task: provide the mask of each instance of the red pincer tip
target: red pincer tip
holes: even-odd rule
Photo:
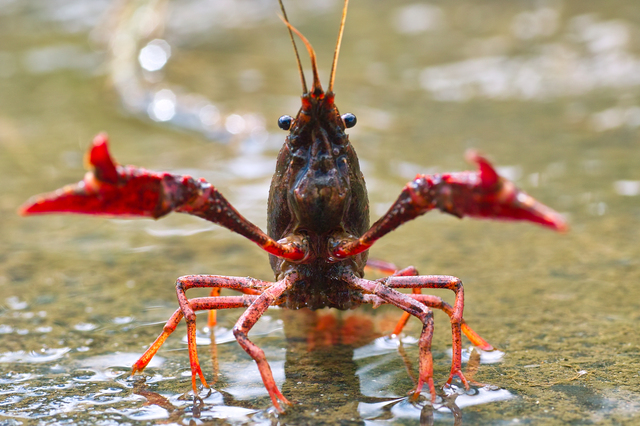
[[[93,168],[97,179],[104,182],[115,184],[118,182],[118,175],[116,165],[110,155],[108,148],[108,136],[104,133],[100,133],[95,137],[87,159],[91,168]]]

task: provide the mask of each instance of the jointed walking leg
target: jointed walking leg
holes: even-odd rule
[[[353,287],[370,294],[379,298],[378,303],[390,303],[415,316],[420,319],[423,324],[421,335],[418,342],[419,350],[419,376],[417,385],[412,392],[413,396],[417,398],[426,382],[429,389],[432,402],[435,402],[436,393],[433,378],[433,365],[431,351],[431,344],[433,333],[433,317],[431,309],[424,304],[417,302],[407,295],[399,292],[385,285],[379,281],[372,281],[359,278],[351,274],[345,274],[342,279],[347,282]],[[365,296],[363,301],[372,301],[375,299]]]
[[[410,297],[430,307],[439,309],[446,313],[450,318],[453,317],[453,308],[439,297],[431,295],[413,294]],[[495,349],[476,333],[465,323],[464,319],[462,319],[461,328],[462,332],[469,338],[473,345],[484,351],[491,351]],[[456,367],[459,371],[461,368],[461,350],[460,353],[460,357],[456,357],[455,352],[452,347],[452,373]],[[473,384],[482,386],[483,385],[470,379]],[[460,375],[461,380],[466,384],[464,376]],[[447,383],[451,382],[453,376],[451,375]],[[457,363],[457,367],[453,365]]]
[[[196,343],[196,317],[193,307],[192,309],[193,301],[189,301],[186,296],[186,290],[193,288],[227,288],[241,291],[266,289],[275,284],[248,277],[245,278],[239,277],[215,276],[201,275],[179,277],[176,283],[176,291],[179,304],[186,321],[190,360],[192,373],[192,385],[195,393],[196,391],[196,375],[200,376],[202,382],[206,387],[206,382],[204,379],[198,359]],[[199,309],[218,309],[215,307],[217,299],[225,299],[219,295],[219,297],[195,299],[193,300],[202,300],[201,304],[206,304],[206,301],[210,301],[212,307]],[[259,296],[244,296],[239,299],[246,300],[254,300]]]
[[[191,275],[178,278],[176,285],[176,289],[179,302],[185,303],[187,299],[185,294],[186,290],[193,288],[211,288],[210,297],[215,297],[220,296],[220,292],[222,288],[226,288],[250,295],[261,295],[262,289],[272,285],[272,283],[259,280],[249,277],[244,278],[240,277],[213,276],[207,275]],[[208,326],[211,328],[215,326],[217,322],[216,311],[210,309],[208,317]]]
[[[433,295],[412,294],[410,297],[423,303],[430,307],[441,310],[447,314],[451,319],[453,316],[453,307],[441,298]],[[471,342],[475,346],[484,351],[492,351],[496,349],[468,326],[463,317],[461,324],[461,331]]]
[[[395,276],[418,276],[419,274],[416,268],[412,266],[399,270],[393,263],[382,261],[375,259],[368,259],[366,267],[372,269]],[[491,351],[495,348],[486,341],[467,325],[462,318],[461,329],[462,333],[471,341],[473,345],[485,351]],[[442,310],[451,318],[453,315],[453,308],[449,304],[438,297],[432,296],[428,296],[438,301],[431,304],[426,305],[430,307]],[[407,312],[403,312],[402,316],[393,330],[392,335],[399,335],[406,325],[411,315]],[[415,287],[411,291],[415,295],[421,294],[421,288]]]
[[[200,310],[217,309],[229,309],[249,306],[257,296],[221,296],[212,298],[195,298],[189,301],[189,309],[194,318],[192,321],[193,326],[189,328],[189,321],[187,321],[188,333],[189,352],[192,375],[192,387],[195,393],[197,393],[196,380],[196,375],[200,376],[202,382],[205,387],[208,387],[198,362],[195,342],[195,316],[194,311]],[[174,332],[177,326],[182,319],[184,315],[182,308],[177,309],[164,326],[163,331],[154,342],[132,367],[132,374],[142,371],[148,364],[170,334]]]
[[[251,278],[203,275],[192,275],[178,278],[176,285],[176,290],[180,307],[171,317],[165,325],[163,331],[137,362],[132,367],[132,374],[143,370],[157,352],[167,338],[176,328],[182,318],[186,317],[188,336],[189,352],[192,375],[192,385],[194,392],[197,392],[196,381],[196,376],[200,376],[203,385],[207,386],[198,361],[195,336],[196,332],[196,316],[194,311],[206,309],[210,310],[236,308],[249,306],[257,296],[252,295],[240,296],[220,296],[188,300],[185,293],[186,289],[207,287],[232,289],[247,293],[256,292],[273,284]]]
[[[238,342],[242,347],[256,362],[264,384],[268,392],[274,406],[278,411],[282,412],[283,410],[280,405],[280,401],[286,404],[291,404],[282,394],[275,383],[271,370],[264,353],[261,349],[248,339],[247,335],[250,330],[269,307],[277,303],[278,298],[290,287],[298,275],[294,273],[275,283],[270,287],[264,290],[262,294],[256,297],[255,301],[251,305],[241,316],[234,327],[233,332]]]
[[[462,345],[461,337],[463,320],[464,296],[462,283],[458,278],[450,276],[413,276],[414,268],[407,268],[395,275],[375,281],[387,289],[402,288],[419,289],[426,288],[449,289],[455,292],[455,300],[453,308],[437,297],[414,294],[405,296],[414,300],[422,302],[427,306],[441,309],[450,316],[452,331],[452,362],[450,376],[446,383],[450,384],[457,375],[468,389],[469,385],[461,370],[462,363],[461,359]],[[465,324],[465,333],[473,343],[488,350],[493,348]],[[385,302],[396,304],[373,292]],[[369,298],[370,303],[381,303],[373,299]],[[407,276],[400,276],[399,273],[407,273]]]
[[[462,282],[456,277],[440,275],[426,275],[424,276],[392,276],[378,281],[384,284],[390,288],[403,288],[420,289],[425,288],[448,289],[454,291],[455,297],[453,308],[451,312],[450,319],[452,330],[452,346],[453,356],[450,376],[447,382],[450,384],[454,376],[458,376],[467,388],[469,385],[461,370],[461,354],[462,346],[461,333],[464,305],[464,294]],[[421,295],[413,294],[414,298]]]
[[[390,276],[415,276],[419,275],[417,269],[412,266],[399,270],[394,264],[375,260],[367,260],[367,266],[390,274]],[[399,335],[411,316],[408,312],[404,312],[396,325],[392,333],[395,336]],[[413,294],[421,294],[421,289],[419,288],[412,289]]]
[[[464,304],[463,297],[463,289],[462,284],[458,278],[447,276],[419,276],[415,267],[407,267],[388,278],[393,280],[387,280],[386,284],[392,288],[411,288],[413,293],[411,296],[416,300],[432,300],[431,304],[426,305],[443,311],[449,316],[453,326],[454,322],[460,320],[460,329],[472,343],[475,346],[485,351],[489,351],[494,350],[493,346],[486,341],[467,325],[462,314]],[[444,288],[452,290],[456,293],[456,301],[453,307],[439,297],[424,295],[427,297],[422,298],[421,293],[421,288],[434,288],[439,289]],[[405,312],[392,333],[398,336],[406,324],[408,317]],[[420,284],[414,280],[397,281],[394,277],[410,277],[421,278],[425,280],[425,284]]]

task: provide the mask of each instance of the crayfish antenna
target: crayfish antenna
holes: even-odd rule
[[[303,88],[303,93],[307,93],[308,90],[299,54],[291,28],[288,26],[289,33],[290,37],[294,50],[298,67],[299,72]],[[280,7],[284,18],[285,23],[289,22],[282,0],[279,0]]]
[[[333,92],[333,88],[338,59],[342,39],[344,31],[349,0],[345,0],[344,4],[338,38],[337,39],[332,66],[330,74],[329,86],[328,87],[328,92]]]
[[[320,82],[315,51],[308,40],[294,27],[283,17],[281,18],[287,27],[297,35],[298,35],[304,44],[308,51],[310,58],[312,66],[313,78],[313,82],[312,93],[319,94],[324,93]],[[306,94],[306,85],[303,78],[303,88]]]

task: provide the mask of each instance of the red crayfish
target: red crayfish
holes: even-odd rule
[[[110,156],[105,135],[97,135],[88,154],[91,169],[79,183],[31,199],[20,211],[25,215],[60,212],[123,216],[161,217],[173,211],[191,214],[220,225],[249,239],[267,252],[276,282],[267,282],[256,279],[211,275],[191,275],[178,278],[176,286],[179,307],[167,322],[158,338],[133,366],[133,372],[142,371],[184,317],[186,321],[193,390],[197,393],[196,378],[207,385],[199,364],[196,346],[196,311],[246,307],[233,329],[237,342],[256,362],[265,386],[276,409],[282,411],[281,403],[290,404],[275,383],[264,352],[248,338],[249,331],[271,305],[292,309],[308,308],[313,310],[327,307],[345,310],[364,304],[393,304],[405,312],[395,332],[400,331],[411,314],[423,323],[419,344],[419,378],[412,395],[419,395],[426,383],[431,399],[435,400],[431,346],[434,325],[431,308],[441,309],[451,318],[453,355],[448,384],[456,376],[468,387],[468,382],[461,370],[461,333],[465,334],[474,345],[486,350],[493,348],[465,324],[463,317],[463,283],[454,276],[419,275],[414,267],[395,271],[388,277],[372,281],[363,278],[369,248],[380,238],[404,223],[434,209],[459,217],[468,216],[484,218],[532,221],[557,230],[567,228],[562,217],[520,190],[511,182],[499,176],[488,160],[473,152],[467,153],[468,160],[478,165],[479,171],[417,176],[407,184],[385,215],[369,227],[369,206],[365,182],[346,130],[357,123],[354,114],[340,114],[334,102],[333,86],[339,49],[347,10],[346,0],[327,91],[322,90],[314,52],[308,41],[284,18],[292,39],[294,32],[302,39],[310,55],[313,74],[313,86],[307,89],[297,51],[296,55],[303,86],[302,105],[296,117],[282,116],[278,122],[279,127],[290,132],[279,154],[269,194],[267,234],[244,218],[214,186],[202,179],[118,165]],[[456,293],[453,307],[438,297],[419,293],[422,288],[448,289]],[[212,288],[212,296],[188,299],[185,292],[193,288]],[[219,296],[221,288],[239,291],[242,296]],[[401,293],[398,289],[413,289],[413,294]]]

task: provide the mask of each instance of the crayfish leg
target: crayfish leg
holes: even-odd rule
[[[249,340],[247,335],[250,329],[253,327],[269,306],[273,305],[282,293],[291,287],[296,278],[296,274],[292,274],[275,283],[261,294],[256,299],[246,311],[241,315],[233,329],[233,333],[241,347],[253,358],[257,365],[263,382],[275,408],[280,412],[285,412],[279,403],[281,402],[288,405],[292,404],[283,395],[276,384],[270,367],[263,350]]]
[[[345,273],[341,278],[352,287],[361,290],[364,294],[361,300],[364,303],[370,303],[378,305],[384,303],[392,304],[418,318],[423,324],[422,332],[418,343],[419,349],[419,374],[418,383],[412,392],[415,398],[419,395],[425,383],[428,385],[431,396],[432,403],[435,403],[436,394],[433,382],[433,363],[431,351],[431,343],[433,335],[433,314],[430,308],[423,304],[413,299],[409,295],[399,292],[380,281],[372,281],[360,278],[350,273]]]
[[[177,309],[164,326],[163,331],[156,339],[143,355],[136,361],[132,367],[132,375],[143,371],[171,333],[175,330],[180,321],[182,320],[183,316],[181,309]]]

